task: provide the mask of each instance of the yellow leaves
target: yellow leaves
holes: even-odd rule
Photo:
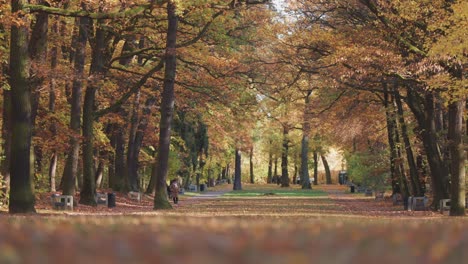
[[[433,31],[440,30],[444,32],[436,41],[435,43],[431,43],[427,46],[430,48],[429,55],[436,58],[446,56],[456,57],[465,61],[467,61],[468,47],[468,1],[458,1],[452,5],[453,13],[448,13],[448,17],[444,17],[442,21],[438,20],[428,26]]]

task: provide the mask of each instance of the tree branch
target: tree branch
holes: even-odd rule
[[[25,4],[23,7],[31,13],[42,12],[49,14],[64,16],[69,17],[88,17],[94,19],[110,19],[130,17],[137,15],[150,8],[154,4],[150,4],[140,5],[135,7],[124,11],[111,13],[99,13],[91,12],[83,10],[71,10],[53,7],[48,7],[44,5],[39,5]],[[165,1],[161,0],[156,0],[155,3],[157,4],[161,4]]]
[[[106,108],[100,110],[94,113],[94,118],[97,119],[107,114],[115,111],[130,98],[130,96],[137,92],[146,82],[154,73],[162,69],[164,65],[164,60],[161,60],[158,65],[157,65],[153,68],[147,73],[128,91],[112,105]]]

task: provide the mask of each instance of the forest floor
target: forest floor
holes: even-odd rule
[[[243,192],[231,192],[232,184],[213,187],[204,193],[187,193],[181,196],[179,204],[174,206],[174,210],[153,211],[152,197],[145,196],[141,203],[117,192],[116,208],[79,206],[73,211],[56,211],[51,208],[49,194],[38,195],[36,206],[38,215],[9,215],[4,211],[0,212],[0,263],[373,263],[468,263],[468,217],[452,217],[429,211],[408,212],[403,210],[403,205],[394,206],[389,198],[379,201],[361,194],[351,194],[345,186],[329,185],[313,186],[314,191],[302,191],[299,186],[283,188],[273,185],[243,185]]]

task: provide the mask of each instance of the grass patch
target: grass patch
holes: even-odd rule
[[[263,190],[259,189],[248,189],[246,190],[232,191],[224,194],[223,196],[228,197],[247,197],[264,196],[268,197],[269,196],[278,197],[276,196],[295,197],[310,197],[327,196],[326,192],[319,190],[313,190],[291,189],[267,189]]]

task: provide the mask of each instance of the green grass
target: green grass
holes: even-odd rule
[[[279,197],[310,197],[327,196],[326,192],[319,190],[313,190],[291,189],[272,189],[262,190],[248,190],[232,191],[224,194],[223,196],[228,197],[253,197],[257,196],[274,197],[278,196]]]

